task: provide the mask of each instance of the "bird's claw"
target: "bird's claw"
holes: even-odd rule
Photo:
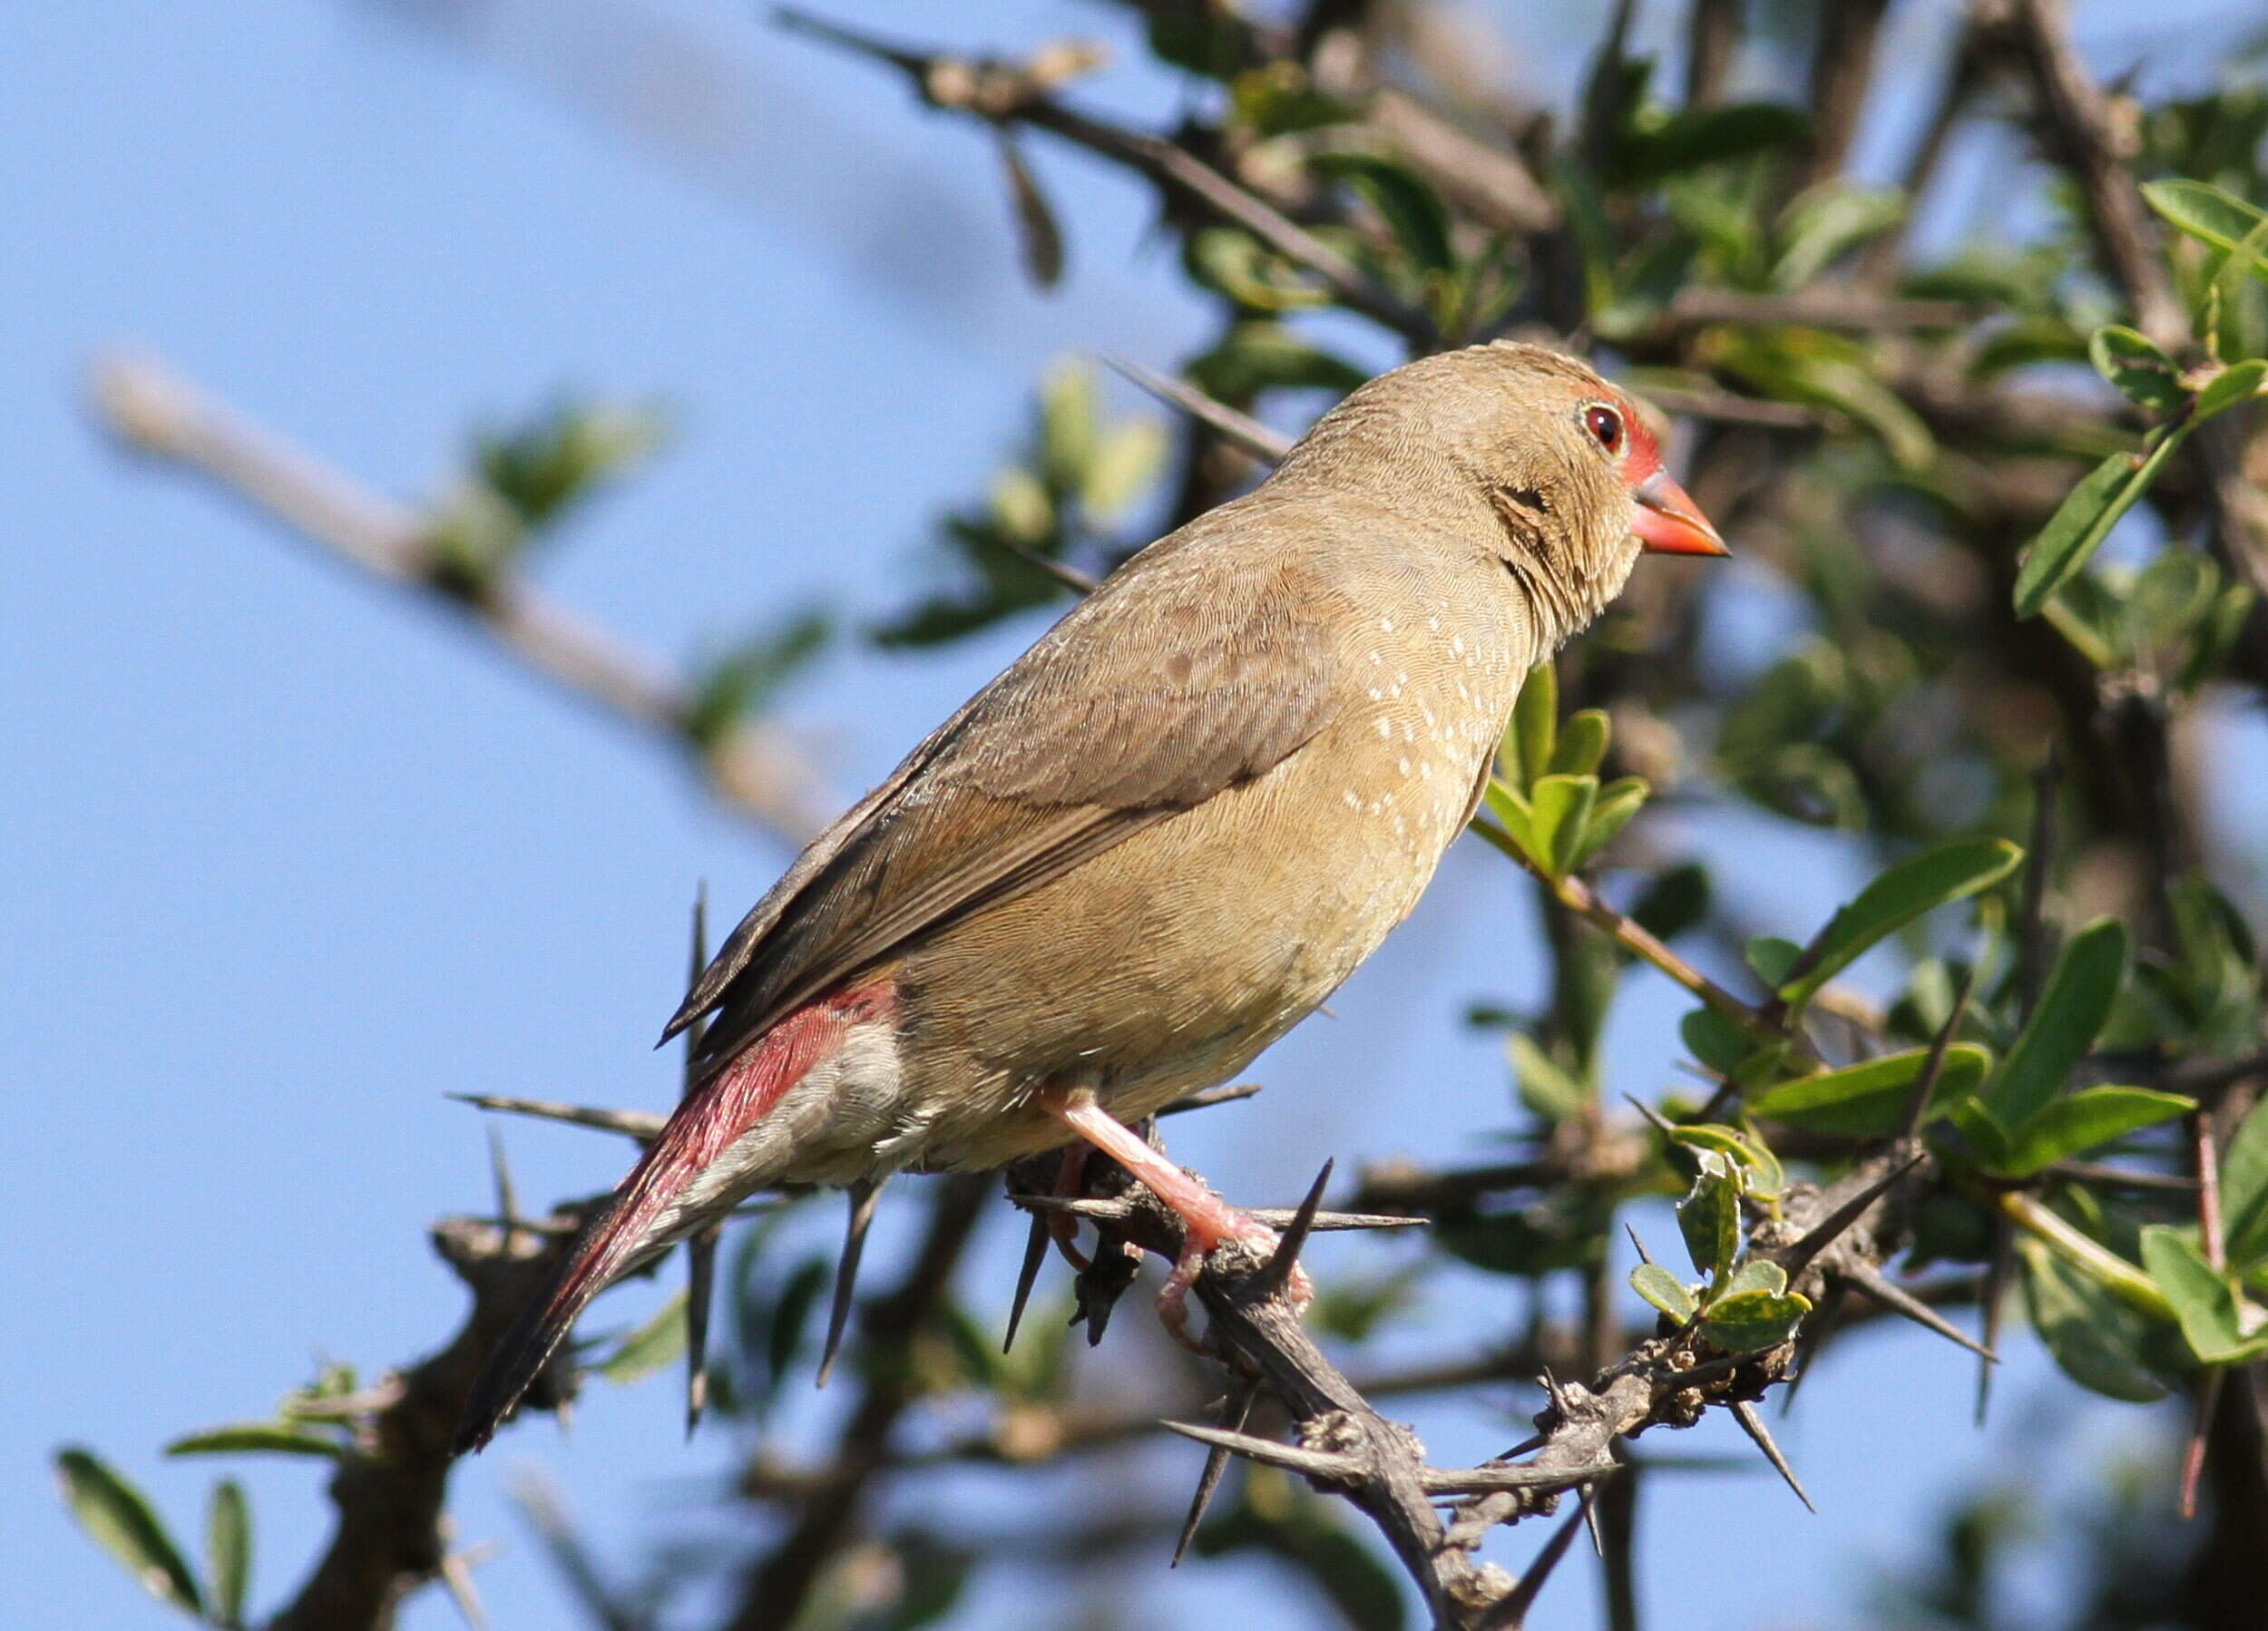
[[[1188,1332],[1188,1295],[1213,1251],[1227,1241],[1237,1240],[1255,1247],[1263,1261],[1272,1258],[1282,1244],[1278,1232],[1232,1208],[1224,1207],[1200,1224],[1188,1219],[1182,1250],[1157,1298],[1158,1314],[1168,1333],[1184,1347],[1201,1354],[1207,1351]],[[1295,1263],[1283,1281],[1282,1293],[1290,1302],[1295,1315],[1303,1315],[1314,1298],[1315,1287],[1305,1269]]]

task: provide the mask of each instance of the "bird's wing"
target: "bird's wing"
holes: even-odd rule
[[[893,776],[821,836],[742,923],[694,987],[665,1035],[720,1007],[700,1050],[706,1065],[718,1066],[790,1009],[949,923],[1041,886],[1143,829],[1269,770],[1318,733],[1336,709],[1335,661],[1321,627],[1330,591],[1291,572],[1207,573],[1192,550],[1106,584],[913,753]]]

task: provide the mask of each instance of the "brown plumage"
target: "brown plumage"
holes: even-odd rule
[[[1082,1137],[1109,1148],[1188,1216],[1193,1255],[1248,1226],[1114,1127],[1236,1072],[1329,995],[1409,912],[1472,808],[1523,677],[1618,593],[1641,548],[1722,554],[1722,545],[1671,481],[1630,402],[1579,362],[1536,347],[1502,343],[1426,358],[1370,381],[1318,422],[1266,483],[1134,556],[812,845],[732,934],[664,1033],[711,1013],[697,1062],[699,1082],[488,1369],[464,1424],[464,1443],[484,1443],[597,1290],[767,1185],[858,1183],[899,1169],[985,1169]]]

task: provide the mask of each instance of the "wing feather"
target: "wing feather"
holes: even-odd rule
[[[907,757],[895,772],[817,839],[740,924],[692,989],[665,1037],[714,1009],[719,1016],[703,1037],[702,1068],[714,1070],[792,1008],[973,913],[1041,887],[1140,831],[1268,771],[1317,735],[1337,708],[1336,662],[1321,630],[1325,593],[1293,572],[1207,571],[1205,552],[1155,546],[1108,582]]]

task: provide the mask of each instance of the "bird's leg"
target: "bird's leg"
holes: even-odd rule
[[[1158,1152],[1101,1108],[1090,1091],[1081,1089],[1041,1095],[1039,1102],[1047,1113],[1122,1166],[1180,1218],[1185,1228],[1182,1251],[1158,1299],[1158,1311],[1170,1333],[1194,1348],[1187,1335],[1187,1294],[1211,1251],[1228,1239],[1245,1240],[1270,1251],[1278,1241],[1276,1232],[1227,1204],[1205,1185]],[[1305,1274],[1295,1265],[1286,1288],[1296,1306],[1304,1308],[1314,1294]]]

